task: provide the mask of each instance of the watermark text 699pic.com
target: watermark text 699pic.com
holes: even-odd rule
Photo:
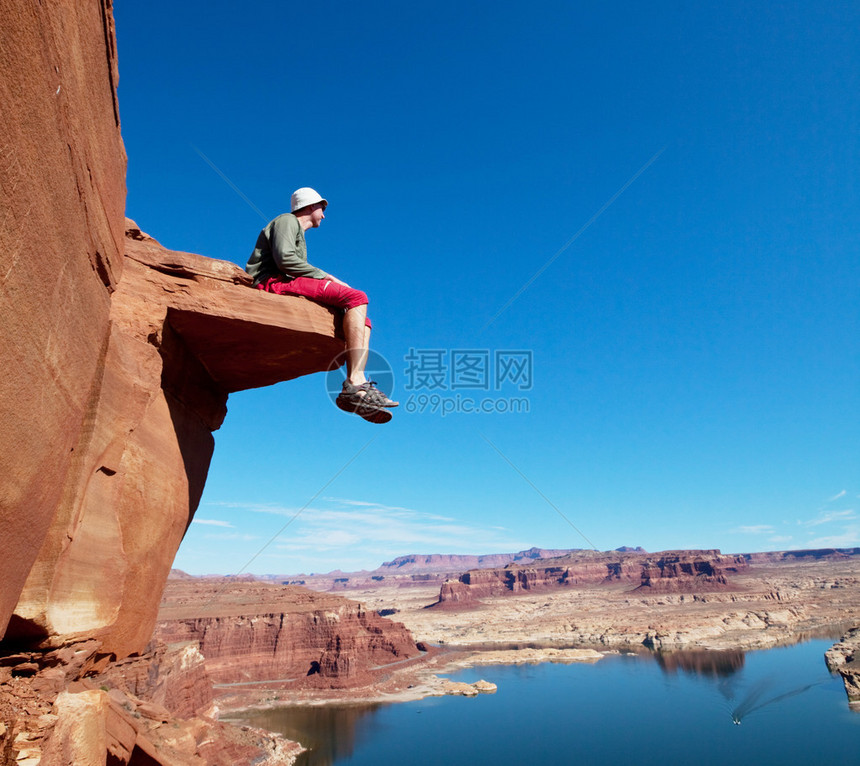
[[[530,412],[530,399],[526,396],[512,394],[530,391],[534,383],[534,363],[532,350],[497,349],[411,349],[404,358],[407,398],[403,406],[408,413],[428,413],[444,416],[452,414],[524,414]]]

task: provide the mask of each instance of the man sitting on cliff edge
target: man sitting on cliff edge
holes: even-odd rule
[[[304,231],[321,225],[328,202],[312,188],[302,187],[291,194],[291,212],[280,215],[264,227],[259,236],[245,269],[253,277],[255,288],[281,295],[298,295],[344,310],[343,327],[346,343],[346,379],[336,402],[339,408],[356,414],[373,423],[385,423],[392,419],[388,408],[399,406],[365,378],[371,323],[367,315],[368,295],[308,263]]]

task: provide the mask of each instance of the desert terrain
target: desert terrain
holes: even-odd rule
[[[807,635],[839,631],[844,624],[860,620],[860,557],[839,560],[752,564],[747,572],[733,575],[726,590],[703,593],[648,593],[624,583],[570,587],[481,598],[478,605],[458,610],[433,608],[439,594],[434,586],[405,588],[378,586],[349,591],[348,595],[373,610],[395,610],[393,618],[403,623],[418,641],[455,647],[514,645],[525,646],[579,646],[608,649],[649,648],[663,650],[687,648],[710,649],[748,649],[763,648],[797,640]]]
[[[860,621],[860,556],[838,551],[792,552],[724,556],[717,551],[672,552],[668,555],[626,552],[579,552],[461,573],[420,572],[418,564],[397,576],[363,573],[307,578],[304,587],[266,582],[173,577],[164,595],[157,634],[163,641],[200,639],[221,711],[280,704],[412,699],[428,695],[477,692],[451,686],[443,676],[460,667],[523,662],[595,662],[609,652],[651,652],[664,662],[691,652],[718,655],[785,644],[812,637],[839,637]],[[290,607],[294,627],[288,628],[294,644],[313,631],[294,625],[301,613],[343,611],[338,627],[339,662],[319,635],[320,617],[313,618],[318,637],[285,660],[270,618],[283,600],[295,604],[301,593],[306,607]],[[367,619],[385,628],[386,641],[377,642],[377,659],[368,662]],[[307,667],[314,654],[328,658],[329,673],[307,675]],[[226,635],[240,633],[236,620],[258,637],[244,643]],[[283,663],[281,672],[267,672]],[[310,585],[326,592],[311,593]]]

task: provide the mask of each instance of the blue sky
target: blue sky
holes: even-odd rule
[[[387,426],[373,426],[332,406],[323,374],[231,396],[201,505],[175,563],[191,573],[290,573],[368,568],[406,553],[486,553],[531,547],[720,548],[727,552],[860,544],[860,343],[860,206],[860,7],[855,3],[510,3],[182,3],[117,4],[122,129],[128,154],[128,215],[166,246],[244,264],[264,221],[287,210],[292,189],[310,184],[330,200],[326,221],[307,235],[310,261],[370,293],[374,349],[393,369],[400,408]],[[495,377],[505,358],[519,360],[531,377]],[[468,401],[509,412],[464,412]]]

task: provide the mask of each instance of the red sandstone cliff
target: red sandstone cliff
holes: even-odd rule
[[[235,265],[166,250],[142,233],[125,219],[125,163],[116,93],[117,60],[111,0],[0,0],[0,250],[3,260],[0,300],[0,465],[0,539],[5,543],[0,565],[0,762],[44,757],[43,763],[196,763],[262,762],[267,758],[252,741],[239,742],[233,756],[213,755],[210,735],[226,742],[234,734],[197,718],[178,727],[185,741],[167,741],[130,714],[141,701],[142,681],[132,690],[89,688],[82,678],[97,671],[109,672],[111,661],[147,651],[169,566],[199,501],[228,393],[326,369],[343,344],[335,313],[303,299],[274,297],[249,288],[246,276]],[[189,700],[201,695],[199,683],[175,670],[170,694]],[[334,646],[325,666],[342,670],[344,652]],[[149,670],[126,671],[151,678],[161,660],[149,653]]]
[[[464,573],[458,580],[446,582],[441,589],[437,607],[469,606],[482,598],[569,586],[626,583],[651,590],[679,592],[690,592],[719,589],[728,586],[725,571],[737,571],[748,567],[744,556],[725,556],[714,550],[704,551],[675,551],[652,554],[629,552],[614,552],[604,553],[583,551],[547,561],[541,565],[529,566],[510,565],[501,569],[482,569]]]
[[[320,594],[296,586],[275,586],[264,583],[219,584],[211,581],[177,581],[168,584],[158,622],[157,637],[166,643],[196,641],[205,657],[206,670],[217,684],[257,681],[278,682],[282,685],[303,686],[345,687],[366,684],[389,665],[420,656],[421,652],[404,626],[365,610],[359,603],[331,594]]]
[[[125,244],[124,273],[111,300],[110,333],[103,361],[102,379],[88,423],[87,439],[77,458],[82,471],[66,484],[66,502],[59,506],[20,596],[6,637],[51,645],[78,636],[99,637],[104,652],[120,657],[143,650],[152,634],[160,596],[176,551],[200,499],[214,445],[212,434],[225,417],[227,393],[325,369],[342,344],[337,335],[332,311],[304,299],[286,300],[249,289],[247,275],[235,265],[190,254],[167,251],[131,224]]]
[[[304,299],[282,299],[249,289],[247,276],[233,264],[166,250],[131,225],[126,239],[124,161],[116,98],[117,64],[111,5],[106,1],[32,3],[4,0],[0,65],[0,136],[0,247],[5,255],[0,299],[0,346],[5,364],[0,381],[0,458],[5,470],[0,492],[0,539],[14,541],[0,561],[0,638],[50,647],[74,637],[99,637],[105,653],[121,657],[142,650],[151,636],[161,591],[177,547],[199,501],[213,448],[212,432],[221,425],[228,393],[326,369],[342,346],[334,312]]]
[[[79,458],[89,436],[89,424],[97,405],[109,332],[111,297],[122,275],[126,160],[120,133],[116,96],[117,68],[111,2],[54,2],[49,4],[4,0],[0,9],[0,197],[0,249],[3,259],[0,299],[0,354],[4,371],[0,378],[0,464],[5,472],[0,487],[0,540],[6,542],[0,564],[0,637],[58,509],[72,502],[67,486],[86,471]]]

